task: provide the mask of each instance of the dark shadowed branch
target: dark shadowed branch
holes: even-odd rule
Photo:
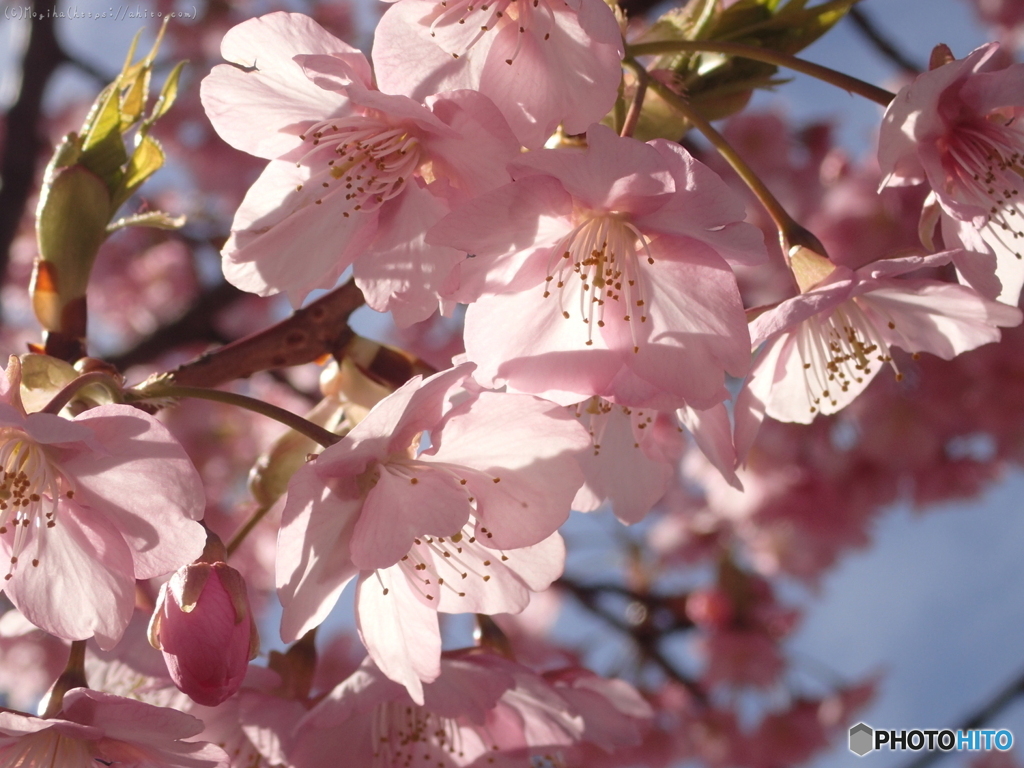
[[[1024,693],[1024,673],[1016,676],[1012,681],[997,692],[991,699],[950,729],[954,731],[959,730],[966,731],[980,728],[990,721]],[[936,750],[923,753],[916,759],[907,764],[904,768],[925,768],[944,756],[945,752]]]
[[[630,638],[644,659],[654,664],[670,679],[684,686],[699,703],[707,703],[707,694],[699,683],[678,669],[662,651],[660,645],[663,640],[675,631],[693,628],[692,622],[671,608],[663,598],[647,594],[643,595],[615,585],[583,585],[564,577],[555,582],[557,586],[570,594],[584,607],[607,624]],[[643,607],[643,620],[634,623],[608,609],[603,599],[606,595],[613,595],[626,599]],[[659,617],[671,616],[671,625],[660,627]]]
[[[55,36],[53,12],[56,0],[36,0],[32,7],[38,16],[29,22],[29,41],[21,66],[21,83],[18,98],[7,113],[3,155],[0,159],[0,260],[0,275],[5,274],[10,249],[34,182],[36,163],[43,146],[40,128],[41,105],[46,86],[55,70],[65,59]]]
[[[859,7],[853,7],[849,12],[848,17],[860,33],[879,53],[904,72],[911,75],[916,75],[923,71],[921,67],[898,49],[894,43],[883,33],[869,16]]]

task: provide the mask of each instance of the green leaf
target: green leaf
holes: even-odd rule
[[[162,211],[152,211],[123,217],[107,225],[107,232],[112,232],[130,226],[138,226],[169,230],[176,230],[184,226],[187,220],[185,216],[174,216]]]
[[[809,8],[806,0],[791,0],[785,5],[764,18],[740,26],[728,21],[726,17],[743,2],[731,7],[722,15],[722,24],[717,27],[713,38],[758,45],[794,55],[818,39],[844,17],[858,0],[829,0]]]
[[[87,121],[82,147],[83,151],[82,163],[111,185],[116,182],[116,173],[127,160],[120,131],[120,118],[118,85],[120,81],[116,80],[103,91],[90,115],[92,119]]]
[[[159,97],[150,114],[144,122],[143,128],[147,129],[161,117],[167,113],[173,104],[177,96],[180,76],[188,61],[182,61],[177,63],[168,76],[161,90]]]
[[[164,153],[159,143],[149,135],[141,137],[135,150],[127,165],[122,182],[114,196],[112,209],[117,210],[135,191],[143,182],[163,165],[165,158]]]
[[[120,107],[120,133],[124,132],[141,118],[148,95],[151,72],[149,68],[143,68],[137,77],[132,80],[121,100]]]
[[[70,132],[62,138],[48,164],[45,175],[46,179],[52,177],[57,169],[73,165],[77,163],[82,153],[82,139],[74,132]]]
[[[681,7],[671,9],[667,12],[637,38],[632,42],[639,43],[672,40],[691,40],[703,37],[702,32],[713,19],[713,12],[717,4],[717,0],[692,0]]]

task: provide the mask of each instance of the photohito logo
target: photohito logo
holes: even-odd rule
[[[862,757],[873,751],[886,747],[891,750],[930,751],[938,750],[945,751],[989,751],[995,749],[1001,751],[1009,750],[1013,744],[1013,734],[1007,729],[943,730],[936,729],[916,730],[878,730],[862,722],[851,727],[849,731],[849,751]]]

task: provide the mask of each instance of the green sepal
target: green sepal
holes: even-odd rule
[[[142,129],[147,131],[150,126],[167,113],[175,101],[178,92],[180,77],[187,61],[180,61],[174,67],[167,77],[156,102],[150,114],[143,123]]]
[[[65,386],[77,378],[79,374],[69,363],[50,356],[37,354],[26,354],[21,357],[22,372],[21,393],[22,402],[27,412],[32,413],[40,410]]]

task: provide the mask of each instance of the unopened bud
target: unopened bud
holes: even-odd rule
[[[321,447],[312,439],[293,430],[289,430],[275,441],[257,460],[250,471],[248,481],[249,490],[259,505],[267,508],[275,503],[286,491],[290,480],[295,471],[306,462],[310,454],[318,453]],[[336,431],[342,410],[337,400],[325,398],[304,416],[308,421],[332,431]]]
[[[45,177],[37,213],[37,232],[40,254],[33,278],[33,306],[38,319],[47,331],[71,331],[68,320],[74,326],[81,322],[77,317],[67,318],[68,312],[76,312],[75,301],[85,296],[91,269],[100,246],[107,236],[106,228],[112,212],[109,192],[104,181],[90,170],[80,165],[56,168],[52,162]]]
[[[195,562],[178,570],[161,589],[149,628],[150,644],[162,651],[170,674],[177,687],[198,703],[205,706],[216,706],[234,694],[240,687],[247,671],[249,661],[258,654],[259,637],[249,604],[244,580],[236,570],[223,562]]]

